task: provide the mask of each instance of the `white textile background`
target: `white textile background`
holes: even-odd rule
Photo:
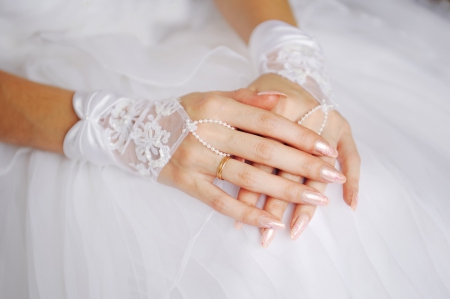
[[[447,191],[450,174],[450,37],[450,21],[446,12],[436,13],[433,6],[424,6],[423,1],[301,0],[291,2],[302,28],[317,38],[326,53],[339,110],[350,120],[363,161],[360,200],[357,212],[353,213],[343,202],[340,187],[331,185],[326,192],[333,202],[327,207],[318,209],[313,220],[298,241],[292,243],[286,231],[279,234],[267,250],[259,245],[260,234],[256,228],[248,227],[236,232],[232,220],[213,212],[208,207],[176,190],[138,178],[113,167],[97,167],[85,162],[75,162],[52,153],[0,144],[0,298],[350,298],[450,298],[450,199]],[[0,68],[31,80],[74,90],[110,90],[124,95],[161,99],[194,91],[229,90],[245,86],[255,79],[245,45],[221,18],[211,1],[162,0],[18,1],[1,0],[0,5]],[[226,184],[227,191],[235,195],[236,188]]]

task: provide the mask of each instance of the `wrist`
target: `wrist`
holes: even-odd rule
[[[185,120],[189,118],[176,98],[160,101],[141,100],[118,96],[104,91],[99,91],[94,93],[76,92],[73,98],[73,107],[80,120],[69,130],[64,140],[64,153],[68,158],[78,160],[86,160],[97,165],[114,165],[133,173],[156,179],[159,174],[186,135],[183,131]]]
[[[333,105],[332,95],[323,52],[319,44],[304,32],[296,27],[281,21],[271,20],[260,24],[256,27],[251,36],[249,46],[250,53],[254,66],[259,74],[275,73],[299,85],[307,91],[321,104]]]

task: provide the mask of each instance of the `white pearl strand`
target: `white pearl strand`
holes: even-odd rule
[[[324,119],[322,123],[321,127],[318,133],[320,136],[321,134],[327,121],[328,115],[328,109],[333,107],[333,105],[329,105],[323,104],[324,105],[319,105],[315,107],[306,113],[297,123],[301,125],[305,119],[309,117],[309,116],[320,108],[323,108],[324,112]]]
[[[212,146],[206,142],[196,133],[197,127],[198,124],[205,123],[214,123],[219,124],[232,130],[235,130],[235,128],[224,122],[219,120],[207,119],[204,119],[196,121],[186,120],[186,128],[182,130],[184,132],[187,130],[201,143],[206,147],[215,153],[219,155],[224,157],[227,156],[231,156],[230,154],[222,152],[216,149]]]

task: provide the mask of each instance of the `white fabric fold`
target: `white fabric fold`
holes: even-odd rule
[[[310,224],[296,242],[290,239],[288,230],[280,231],[268,249],[260,248],[260,230],[246,225],[239,232],[234,229],[232,219],[211,211],[210,207],[176,189],[136,177],[116,167],[103,167],[68,159],[57,154],[0,143],[0,298],[166,299],[331,298],[439,298],[450,299],[450,203],[448,196],[450,125],[449,111],[450,41],[446,36],[450,29],[448,20],[435,15],[413,0],[392,1],[335,0],[331,1],[293,0],[294,12],[306,31],[320,38],[333,76],[333,90],[339,99],[341,113],[349,120],[362,160],[359,206],[353,213],[342,199],[342,187],[329,184],[325,194],[331,199],[329,207],[318,207]],[[69,2],[65,0],[28,1],[10,1],[0,15],[0,68],[32,80],[73,90],[107,90],[134,98],[159,99],[195,91],[230,90],[247,86],[257,77],[245,57],[246,47],[207,0],[193,1],[190,16],[201,27],[181,20],[162,26],[154,25],[155,7],[166,0],[117,0],[114,5],[107,1],[87,1]],[[224,189],[234,197],[239,192],[236,186],[223,182]],[[282,220],[289,226],[292,209],[291,205]],[[158,15],[165,16],[175,12],[172,8]],[[42,38],[43,33],[55,36],[52,40]],[[142,35],[151,43],[143,43]]]

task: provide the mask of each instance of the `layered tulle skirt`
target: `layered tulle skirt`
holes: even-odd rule
[[[412,1],[364,3],[348,1],[293,1],[293,6],[303,28],[322,43],[329,64],[338,108],[351,123],[362,159],[360,198],[357,211],[353,212],[343,203],[341,186],[330,185],[325,192],[331,200],[330,206],[319,208],[309,226],[297,241],[290,240],[288,231],[280,231],[269,249],[261,248],[259,229],[246,226],[240,231],[233,229],[233,221],[178,190],[139,178],[112,167],[98,167],[86,162],[71,161],[58,154],[0,144],[0,298],[383,298],[450,298],[450,202],[448,182],[450,175],[450,57],[449,20]],[[143,2],[118,0],[115,5],[94,1],[66,4],[61,1],[48,1],[39,5],[31,3],[4,3],[1,14],[0,68],[31,80],[74,90],[110,90],[125,95],[160,99],[193,91],[228,90],[244,87],[256,78],[245,45],[220,17],[213,4],[206,1]],[[237,188],[225,183],[223,188],[235,196]],[[287,210],[284,221],[289,224],[291,210]]]

